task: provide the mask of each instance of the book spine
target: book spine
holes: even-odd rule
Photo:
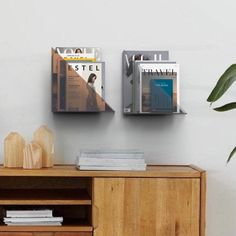
[[[5,222],[11,223],[32,222],[61,222],[63,221],[63,217],[41,217],[39,218],[30,217],[26,218],[4,218],[4,222],[7,223]]]
[[[80,166],[79,169],[82,170],[112,170],[110,171],[114,170],[121,171],[119,170],[130,171],[145,171],[146,169],[146,164],[142,165],[140,165],[128,166],[124,167],[126,166],[111,166],[107,167],[103,166]]]
[[[104,158],[79,158],[79,160],[78,164],[81,165],[95,165],[112,166],[125,166],[141,164],[145,164],[145,160],[143,159],[132,159],[118,158],[114,159]]]
[[[118,158],[116,159],[122,159],[120,158],[127,159],[142,159],[144,158],[144,154],[143,153],[131,154],[124,154],[120,153],[122,154],[106,153],[91,153],[93,154],[86,153],[82,153],[80,156],[80,158],[101,158],[114,159]]]
[[[6,223],[6,225],[11,226],[60,226],[63,224],[59,222],[29,222],[27,223]]]
[[[7,210],[6,213],[6,217],[13,217],[17,218],[22,217],[22,218],[35,217],[35,218],[38,217],[53,217],[53,214],[52,210],[39,211],[35,210],[31,211],[21,211]]]

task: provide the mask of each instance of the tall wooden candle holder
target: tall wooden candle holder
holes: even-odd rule
[[[23,166],[23,150],[25,145],[25,141],[21,135],[16,132],[12,132],[5,138],[4,143],[4,167],[17,168],[19,168]]]
[[[42,149],[42,166],[45,167],[53,167],[54,155],[54,149],[53,134],[51,130],[46,126],[42,126],[37,130],[35,131],[34,136],[34,141],[40,145]]]

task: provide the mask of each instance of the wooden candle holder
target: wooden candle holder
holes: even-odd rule
[[[36,142],[32,142],[28,144],[27,144],[24,149],[23,151],[24,155],[23,166],[24,169],[38,169],[42,168],[42,150],[41,146],[37,143]]]
[[[4,143],[4,167],[17,168],[21,168],[23,165],[23,150],[25,145],[25,141],[21,135],[16,132],[12,132],[5,138]]]
[[[51,130],[46,126],[42,126],[37,130],[35,131],[34,136],[34,141],[40,145],[42,149],[42,166],[45,167],[53,167],[54,155],[54,149],[53,134]]]

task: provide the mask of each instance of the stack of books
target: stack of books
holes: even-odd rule
[[[81,151],[79,156],[77,159],[77,165],[78,169],[83,170],[127,170],[142,171],[146,170],[146,165],[143,152],[136,150],[84,150],[82,151]]]
[[[52,210],[7,210],[6,213],[6,217],[4,217],[4,222],[6,225],[13,226],[58,226],[62,225],[63,219],[63,217],[53,217],[53,213]]]

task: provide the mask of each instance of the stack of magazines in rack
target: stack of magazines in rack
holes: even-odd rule
[[[145,161],[144,154],[142,151],[136,150],[82,150],[79,155],[77,159],[77,166],[79,170],[115,170],[142,171],[146,170],[146,165]]]
[[[169,60],[169,51],[123,51],[123,108],[124,114],[135,113],[149,114],[156,113],[160,114],[173,113],[180,113],[179,73],[179,64]]]
[[[51,210],[45,209],[47,210],[6,210],[6,217],[4,217],[4,223],[9,226],[61,226],[63,221],[63,217],[53,217],[53,211]]]

